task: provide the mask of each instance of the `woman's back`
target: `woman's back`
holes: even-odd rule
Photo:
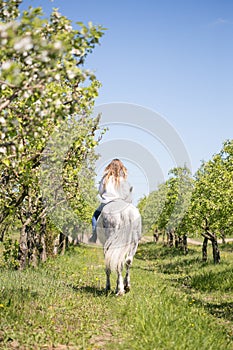
[[[121,177],[120,176],[119,180],[117,184],[113,176],[110,176],[106,182],[106,177],[104,176],[101,181],[100,184],[99,189],[99,193],[101,197],[101,202],[103,203],[107,203],[114,200],[119,199],[121,199],[125,201],[130,202],[132,201],[132,188],[129,183],[125,178]]]

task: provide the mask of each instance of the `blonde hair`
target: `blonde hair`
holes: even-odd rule
[[[104,180],[105,184],[107,183],[110,177],[111,176],[112,176],[115,183],[118,186],[120,182],[120,177],[122,177],[125,179],[127,179],[127,174],[128,176],[127,169],[120,160],[116,158],[111,161],[105,169],[104,172]]]

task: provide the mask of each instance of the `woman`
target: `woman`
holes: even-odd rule
[[[99,188],[99,192],[101,199],[101,203],[94,213],[92,219],[92,228],[93,234],[89,241],[96,241],[96,229],[95,231],[97,220],[104,206],[108,203],[115,200],[123,200],[127,202],[132,202],[132,188],[127,180],[127,169],[119,159],[113,159],[109,165],[105,168],[103,176],[100,182]]]

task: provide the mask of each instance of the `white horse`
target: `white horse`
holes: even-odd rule
[[[97,221],[97,236],[99,240],[103,245],[104,251],[106,270],[106,291],[110,291],[111,287],[110,282],[110,277],[111,271],[115,270],[117,273],[116,295],[122,295],[130,290],[130,268],[132,264],[133,258],[136,252],[141,235],[141,217],[137,208],[130,203],[127,203],[122,200],[115,200],[105,205]],[[124,280],[122,274],[124,266],[126,264],[126,274]]]

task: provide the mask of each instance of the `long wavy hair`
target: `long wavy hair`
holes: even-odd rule
[[[128,175],[127,169],[120,160],[116,158],[117,159],[113,159],[107,166],[104,171],[104,181],[106,185],[108,181],[111,176],[112,176],[114,181],[117,186],[119,186],[121,176],[123,179],[127,179],[127,175]]]

